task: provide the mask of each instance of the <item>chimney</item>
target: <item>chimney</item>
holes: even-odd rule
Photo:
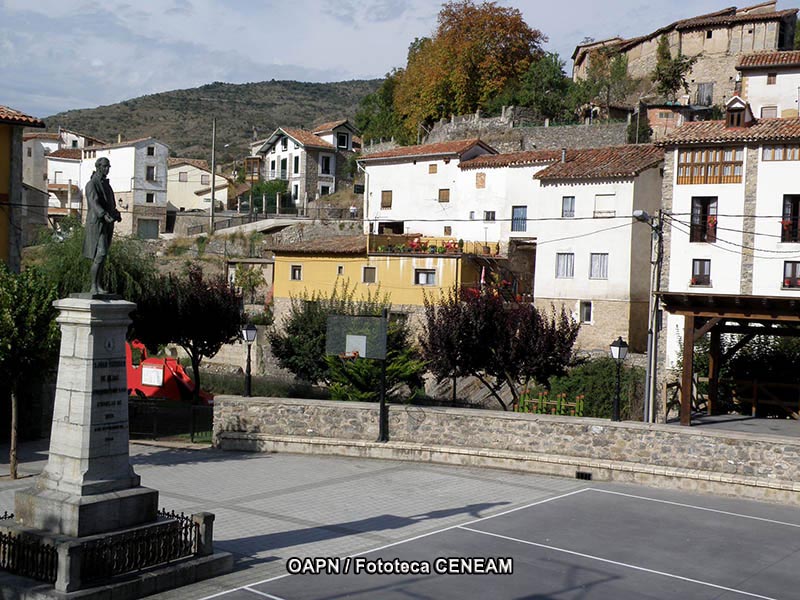
[[[566,156],[567,150],[565,147],[561,149],[561,162],[564,163],[566,162]]]
[[[117,139],[117,143],[121,143],[122,141],[122,137],[121,133],[118,133]]]

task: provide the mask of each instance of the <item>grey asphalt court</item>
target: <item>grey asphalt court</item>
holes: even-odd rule
[[[216,513],[215,547],[235,553],[235,571],[228,575],[154,596],[156,600],[194,599],[249,600],[267,598],[288,600],[358,598],[385,599],[668,599],[800,598],[800,510],[790,507],[683,492],[573,480],[497,470],[348,458],[190,450],[131,445],[132,461],[144,484],[161,490],[161,506],[189,513],[207,510]],[[15,482],[0,477],[0,511],[13,506],[13,492],[29,485],[46,460],[46,444],[24,445],[22,472],[30,477]],[[6,472],[7,449],[0,445],[0,473]],[[381,574],[374,571],[404,568],[421,572]],[[470,568],[483,573],[455,573]],[[320,572],[289,574],[289,570]]]

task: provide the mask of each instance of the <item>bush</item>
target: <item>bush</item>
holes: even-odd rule
[[[580,395],[584,396],[584,417],[610,418],[612,413],[612,405],[616,392],[617,365],[615,360],[609,357],[599,357],[588,361],[571,369],[565,376],[551,378],[550,382],[551,386],[550,395],[554,397],[559,394],[566,394],[568,398],[572,399]],[[623,365],[621,372],[620,411],[622,420],[641,420],[644,389],[644,369],[640,367],[628,367]]]
[[[316,399],[329,399],[330,395],[326,389],[301,382],[288,382],[276,380],[266,377],[252,376],[252,396],[261,397],[274,397]],[[241,374],[222,374],[203,371],[203,388],[217,395],[243,395],[244,391],[245,376]]]

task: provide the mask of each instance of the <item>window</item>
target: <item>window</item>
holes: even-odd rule
[[[767,85],[776,85],[777,73],[772,72],[774,73],[768,73],[767,76]]]
[[[155,156],[155,147],[153,146],[148,146],[147,149],[147,156]]]
[[[293,281],[302,281],[302,265],[291,265],[290,270],[290,279]]]
[[[732,148],[703,148],[679,150],[677,184],[741,183],[743,171],[743,147]]]
[[[337,133],[337,147],[341,149],[349,149],[349,135],[346,133]]]
[[[450,201],[450,190],[448,189],[439,189],[438,196],[438,201],[441,203],[446,203]]]
[[[615,208],[615,202],[616,198],[615,194],[595,194],[595,202],[593,216],[596,218],[605,218],[614,217],[616,213]]]
[[[511,232],[525,232],[527,224],[527,206],[512,206],[512,213]]]
[[[276,175],[275,170],[276,172],[276,162],[275,160],[271,160],[270,165],[270,177],[274,177]]]
[[[451,236],[452,234],[452,227],[448,225],[443,227],[443,235],[446,236]]]
[[[707,30],[706,33],[706,39],[712,39],[713,35],[713,30]]]
[[[149,181],[155,181],[155,166],[146,166],[146,180]]]
[[[362,283],[376,283],[376,267],[364,266],[362,272]]]
[[[483,219],[484,221],[493,222],[495,221],[495,211],[484,211],[484,215]]]
[[[32,149],[33,148],[29,147],[27,149],[27,157],[32,157]]]
[[[294,174],[298,174],[300,169],[300,158],[299,156],[295,156],[293,160],[293,172]]]
[[[188,172],[179,172],[178,175],[178,181],[181,182],[188,182]]]
[[[438,170],[438,165],[434,163],[432,163],[428,165],[428,173],[431,174],[436,174]]]
[[[385,190],[381,192],[381,209],[390,209],[392,206],[392,190]]]
[[[561,216],[565,218],[570,218],[574,217],[575,204],[575,200],[574,196],[563,196],[562,199],[562,209]]]
[[[476,174],[476,189],[485,189],[486,185],[486,174],[483,172],[479,172],[477,173]]]
[[[337,275],[339,276],[343,276],[344,274],[344,266],[342,265],[338,265],[337,268]]]
[[[796,195],[785,195],[783,203],[783,213],[781,221],[781,242],[800,242],[800,233],[798,225],[800,218],[800,196]]]
[[[146,203],[154,203],[154,199],[155,197],[154,193],[146,193]]]
[[[800,288],[800,262],[796,261],[784,261],[784,274],[783,287],[788,288]]]
[[[690,242],[701,242],[712,243],[716,242],[717,220],[717,197],[692,197],[692,208],[690,232]]]
[[[762,153],[762,159],[765,161],[795,161],[800,160],[800,145],[772,145],[768,146],[764,146]]]
[[[761,109],[761,118],[777,118],[778,114],[777,113],[777,106],[763,106]]]
[[[201,185],[210,185],[210,175],[208,174],[201,174]]]
[[[592,319],[592,301],[580,301],[580,322],[585,323],[591,323]]]
[[[71,143],[71,147],[74,148],[78,148],[78,140],[72,140]],[[91,145],[90,143],[89,145]]]
[[[697,104],[704,106],[711,106],[713,102],[713,92],[714,82],[705,82],[703,83],[698,83],[697,98]]]
[[[574,253],[556,253],[556,278],[573,278],[574,274]]]
[[[590,264],[589,279],[608,279],[608,253],[590,253]]]
[[[299,185],[295,183],[292,187],[292,199],[296,201],[298,200],[299,196]]]
[[[417,285],[435,285],[435,270],[429,269],[415,269],[414,278],[414,283]]]
[[[330,186],[328,186],[322,185],[320,189],[320,195],[322,196],[329,195],[330,193]]]
[[[300,144],[299,143],[295,141],[293,144],[294,149],[298,149],[300,148]]]
[[[710,259],[693,259],[691,285],[704,285],[706,286],[711,285],[710,274]]]
[[[744,110],[739,109],[735,110],[732,109],[727,111],[726,116],[726,123],[727,127],[742,127],[744,123]]]
[[[320,170],[321,174],[327,175],[331,175],[331,156],[321,156],[321,165]]]
[[[471,220],[475,220],[475,211],[470,211],[469,214],[469,219]]]
[[[282,151],[286,151],[288,148],[288,138],[285,137],[281,139],[281,149]]]

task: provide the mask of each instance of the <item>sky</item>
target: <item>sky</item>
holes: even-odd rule
[[[380,78],[393,68],[404,66],[409,43],[417,37],[432,35],[442,1],[427,0],[111,0],[0,0],[0,103],[40,118],[70,109],[95,107],[158,92],[195,87],[212,82],[240,83],[286,79],[314,82]],[[648,33],[671,22],[732,6],[732,0],[561,0],[518,0],[511,2],[499,0],[498,4],[519,9],[528,25],[543,32],[549,38],[544,50],[560,53],[570,74],[573,48],[584,38],[631,37]],[[779,0],[778,9],[792,8],[791,0]],[[739,4],[744,7],[758,2],[751,0]]]

